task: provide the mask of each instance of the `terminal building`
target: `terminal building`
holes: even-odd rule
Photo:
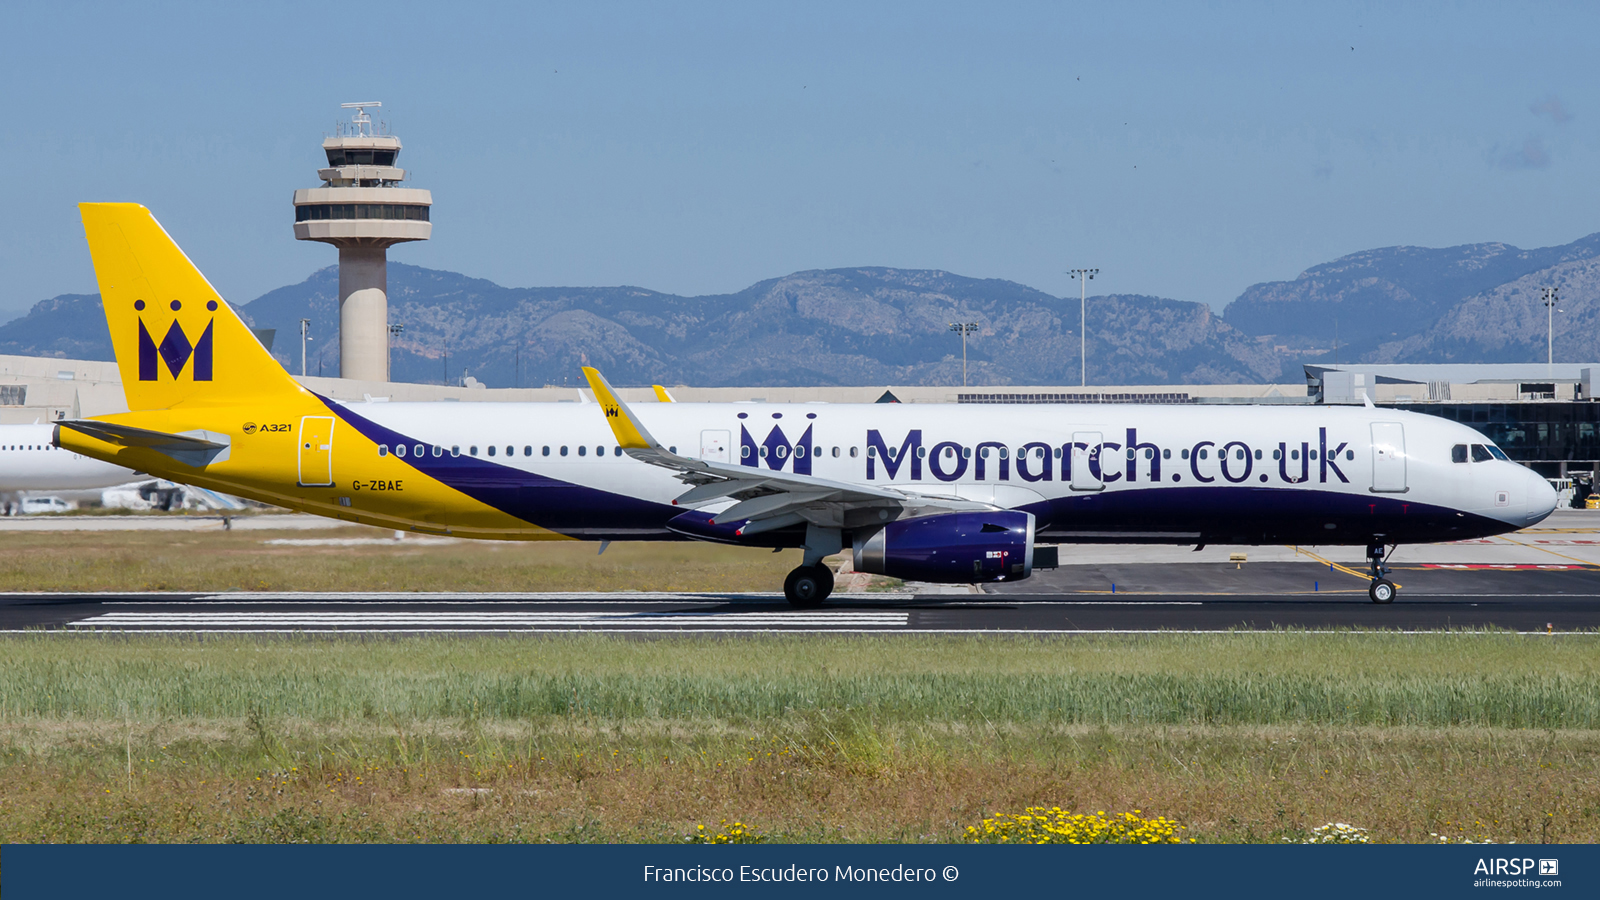
[[[1594,375],[1600,372],[1600,364],[1526,364],[1305,365],[1308,403],[1360,404],[1364,393],[1376,404],[1451,419],[1483,432],[1512,458],[1551,478],[1578,476],[1592,484],[1600,467],[1600,404],[1593,402]]]

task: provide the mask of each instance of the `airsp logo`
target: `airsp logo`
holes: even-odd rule
[[[1538,863],[1539,873],[1542,876],[1555,876],[1559,874],[1559,864],[1557,859],[1540,859]]]
[[[243,424],[243,430],[244,434],[249,435],[254,434],[257,430],[257,425],[251,421]]]

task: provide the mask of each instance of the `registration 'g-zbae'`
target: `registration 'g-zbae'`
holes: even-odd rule
[[[804,548],[803,564],[786,579],[785,594],[795,605],[819,604],[833,587],[822,558],[849,548],[857,570],[926,582],[977,583],[1020,580],[1054,561],[1055,544],[1108,542],[1366,545],[1371,564],[1371,598],[1385,604],[1395,596],[1383,562],[1393,545],[1485,537],[1535,524],[1554,510],[1555,493],[1540,476],[1514,463],[1481,433],[1443,419],[1378,408],[1283,407],[1019,406],[650,403],[630,409],[595,369],[584,370],[599,404],[338,402],[302,387],[274,360],[143,206],[132,204],[84,204],[81,209],[130,412],[60,423],[54,439],[59,446],[136,470],[297,510],[386,528],[499,540],[701,540],[754,546]]]

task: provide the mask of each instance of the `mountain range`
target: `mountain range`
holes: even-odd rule
[[[686,297],[636,287],[510,288],[460,274],[389,263],[389,318],[405,327],[394,341],[392,369],[395,381],[458,382],[469,375],[493,387],[581,384],[580,365],[596,365],[615,383],[714,386],[960,384],[962,343],[949,324],[974,321],[980,328],[967,339],[968,379],[972,385],[1071,385],[1079,383],[1079,305],[1011,281],[969,278],[941,271],[865,267],[801,272],[761,282],[734,294]],[[1101,295],[1088,300],[1088,382],[1105,385],[1300,382],[1305,362],[1530,362],[1543,360],[1546,328],[1542,288],[1558,288],[1555,353],[1563,360],[1600,360],[1600,233],[1563,246],[1528,250],[1492,242],[1441,249],[1394,247],[1356,253],[1308,269],[1294,280],[1253,285],[1219,315],[1203,303],[1139,295]],[[273,353],[292,371],[299,371],[298,322],[311,319],[307,374],[337,375],[337,268],[331,266],[238,307],[254,328],[277,330]],[[0,353],[90,359],[113,358],[97,294],[65,294],[39,302],[29,313],[0,327]]]

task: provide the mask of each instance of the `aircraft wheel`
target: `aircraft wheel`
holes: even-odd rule
[[[799,608],[807,608],[819,606],[832,590],[833,578],[831,571],[821,564],[814,566],[800,566],[787,575],[784,587],[785,596],[792,605]]]
[[[1389,604],[1393,602],[1396,593],[1396,589],[1393,583],[1383,579],[1379,579],[1372,582],[1369,588],[1369,595],[1372,601],[1377,604]]]

